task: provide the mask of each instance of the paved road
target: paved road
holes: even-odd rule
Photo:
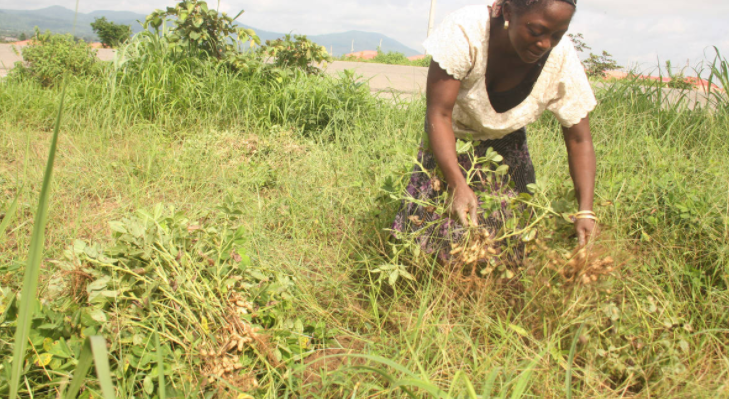
[[[14,53],[11,45],[7,44],[0,44],[0,77],[5,76],[10,68],[14,65],[15,62],[23,60],[22,58]]]
[[[325,70],[328,74],[336,75],[347,69],[354,70],[356,75],[361,75],[363,80],[368,80],[372,92],[387,96],[397,95],[406,98],[425,92],[427,75],[428,68],[406,66],[353,62],[335,61],[327,66]]]

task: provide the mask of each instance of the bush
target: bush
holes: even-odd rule
[[[41,34],[37,28],[32,43],[22,49],[23,62],[16,63],[16,67],[12,70],[10,76],[17,78],[26,78],[38,81],[44,86],[51,86],[60,81],[66,71],[75,76],[92,75],[96,69],[96,52],[83,41],[76,41],[73,36],[69,34],[61,35],[48,32]]]
[[[298,68],[310,73],[320,71],[316,67],[309,64],[316,63],[330,62],[333,60],[324,47],[318,45],[310,40],[304,35],[294,35],[286,34],[283,38],[266,41],[266,45],[259,50],[264,55],[273,58],[275,67],[284,68],[290,67]]]

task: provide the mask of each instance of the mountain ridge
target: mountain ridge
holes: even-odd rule
[[[126,11],[99,10],[88,13],[78,13],[75,30],[73,24],[75,12],[62,6],[56,5],[34,10],[20,10],[0,9],[0,36],[9,32],[20,32],[31,33],[36,25],[43,31],[48,30],[54,33],[66,33],[75,32],[76,36],[89,40],[96,40],[96,36],[90,26],[96,17],[105,17],[110,21],[120,24],[131,25],[134,33],[140,32],[142,28],[138,21],[144,21],[147,15]],[[313,35],[305,35],[311,40],[318,44],[323,46],[335,56],[340,56],[350,52],[354,41],[354,51],[375,50],[382,44],[382,51],[400,52],[407,56],[420,54],[421,53],[383,34],[356,30],[342,32]],[[286,34],[256,28],[246,23],[238,23],[243,26],[254,30],[264,44],[266,40],[274,40]]]

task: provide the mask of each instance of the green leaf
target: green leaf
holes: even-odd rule
[[[39,367],[44,367],[50,364],[50,363],[52,359],[52,355],[49,353],[44,353],[42,354],[36,355],[34,360],[34,364]]]
[[[48,352],[49,353],[57,357],[66,359],[72,357],[71,351],[66,342],[63,338],[58,339],[60,340],[54,342]]]
[[[143,380],[143,387],[145,392],[149,395],[151,395],[154,391],[154,384],[150,375],[146,375],[144,379]]]
[[[523,327],[513,324],[509,324],[509,328],[511,329],[518,334],[523,337],[528,337],[529,335],[529,333]]]
[[[112,221],[108,223],[110,228],[113,232],[123,233],[121,234],[127,234],[128,232],[125,227],[123,223],[119,221]]]
[[[537,234],[537,229],[535,229],[533,228],[526,232],[522,237],[522,241],[527,242],[533,241]]]
[[[393,286],[396,282],[399,276],[399,271],[397,270],[395,270],[390,273],[388,281],[389,285]]]
[[[108,283],[111,279],[111,277],[109,276],[105,276],[100,278],[89,284],[88,284],[87,288],[87,292],[89,293],[107,288],[108,284]]]
[[[507,173],[509,169],[509,166],[507,165],[500,165],[495,171],[496,174],[499,175],[503,175]]]

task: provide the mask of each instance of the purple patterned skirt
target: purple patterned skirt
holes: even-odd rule
[[[452,219],[447,215],[439,214],[434,203],[444,205],[447,195],[447,185],[438,169],[433,153],[422,144],[407,190],[406,197],[393,223],[393,229],[396,236],[400,233],[412,234],[426,253],[437,255],[440,259],[447,260],[451,243],[459,242],[465,230],[457,219]],[[535,183],[535,173],[527,145],[526,130],[522,128],[500,139],[481,141],[474,147],[475,156],[483,158],[490,147],[504,158],[502,164],[509,166],[508,172],[496,181],[487,182],[482,179],[473,179],[470,186],[480,199],[492,194],[500,203],[500,210],[479,213],[479,225],[487,227],[491,232],[497,232],[509,216],[506,199],[515,197],[522,193],[528,193],[527,185]],[[471,157],[467,154],[458,155],[458,162],[464,169],[470,169],[472,165]]]

